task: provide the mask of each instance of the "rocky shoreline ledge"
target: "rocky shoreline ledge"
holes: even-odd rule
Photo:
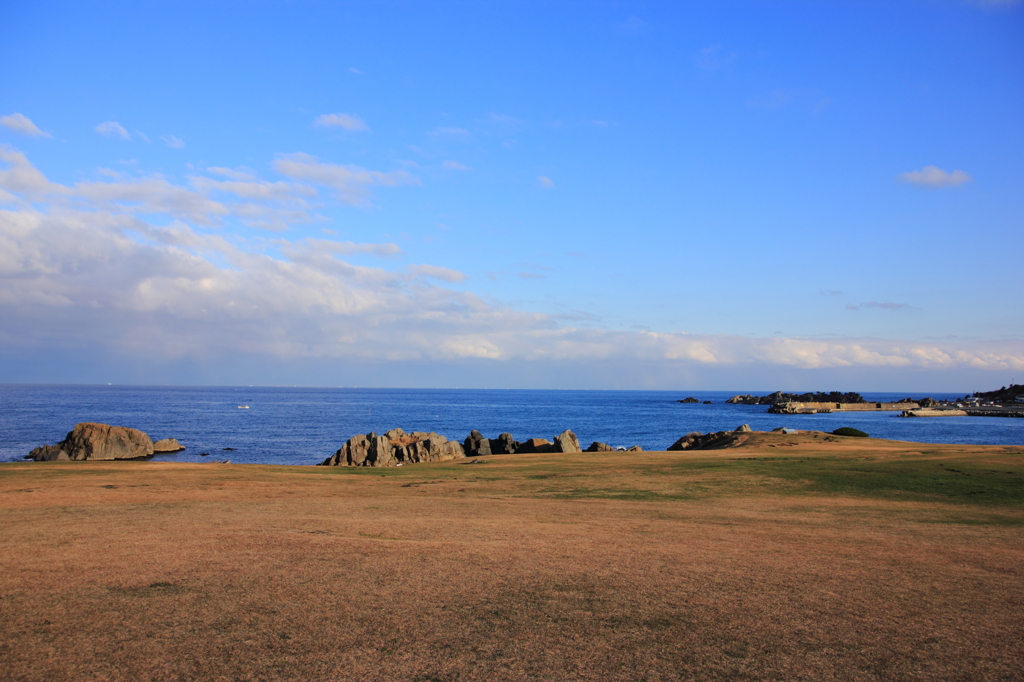
[[[319,466],[376,467],[394,467],[417,463],[484,457],[494,455],[562,453],[642,452],[642,447],[618,448],[596,441],[583,450],[575,433],[568,429],[549,439],[531,438],[521,442],[506,432],[491,440],[474,430],[461,443],[433,432],[407,432],[399,427],[383,433],[358,434],[350,438],[332,455],[320,462]],[[54,445],[42,445],[32,450],[24,459],[36,461],[137,460],[151,458],[154,454],[179,452],[185,449],[175,438],[162,439],[154,443],[146,433],[133,428],[95,423],[80,423],[61,441]],[[731,448],[742,443],[741,435],[753,432],[749,425],[745,424],[734,430],[704,433],[690,432],[667,447],[668,451]],[[793,430],[779,428],[776,432],[797,433]]]

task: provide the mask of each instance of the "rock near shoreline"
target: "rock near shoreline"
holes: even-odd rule
[[[321,466],[355,466],[388,467],[411,463],[449,460],[499,454],[553,453],[580,453],[581,449],[576,435],[569,429],[554,437],[554,442],[538,438],[529,439],[523,442],[515,441],[510,433],[502,433],[495,439],[487,439],[476,430],[472,431],[462,444],[433,432],[419,432],[407,433],[399,427],[380,435],[375,433],[354,435],[333,455],[321,462]]]
[[[32,450],[26,458],[36,461],[109,460],[140,459],[154,455],[154,444],[147,434],[136,429],[96,423],[80,423],[60,442],[54,445],[43,445]]]

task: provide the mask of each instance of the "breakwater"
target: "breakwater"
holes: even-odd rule
[[[774,414],[810,414],[840,412],[866,412],[915,410],[921,407],[917,402],[874,402],[852,403],[824,402],[787,402],[774,404],[769,408],[768,412]]]

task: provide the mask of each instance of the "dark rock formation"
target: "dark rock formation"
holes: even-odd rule
[[[553,451],[563,453],[582,453],[577,436],[570,430],[566,430],[554,437]]]
[[[730,432],[721,431],[702,434],[699,432],[692,432],[687,434],[679,439],[667,449],[670,451],[691,450],[704,450],[719,449],[729,447],[735,444],[738,440],[738,436]]]
[[[611,452],[615,451],[615,448],[604,443],[595,441],[591,445],[586,448],[585,452]]]
[[[478,431],[474,430],[468,435],[464,442],[464,449],[466,457],[479,456],[484,456],[492,454],[490,447],[490,441],[482,436]]]
[[[513,436],[509,433],[505,432],[500,434],[497,439],[492,439],[489,441],[491,454],[515,454],[518,450],[521,444],[513,439]]]
[[[759,397],[748,394],[734,396],[725,402],[732,404],[763,405],[771,405],[792,402],[821,402],[844,403],[861,403],[868,402],[858,393],[853,392],[843,393],[836,391],[828,393],[819,392],[799,394],[787,393],[778,391],[771,394]]]
[[[187,449],[179,443],[175,438],[165,438],[157,441],[153,443],[153,453],[163,453],[178,452]]]
[[[154,451],[153,443],[147,434],[136,429],[95,423],[80,423],[57,445],[43,445],[31,451],[27,458],[37,461],[80,460],[104,460],[137,459],[151,456]]]
[[[700,401],[696,398],[691,396],[681,400],[676,401],[679,403],[700,403]]]
[[[702,403],[708,405],[713,404],[713,402],[709,400],[706,400]]]
[[[354,435],[333,455],[322,462],[323,466],[360,466],[383,467],[396,466],[400,464],[448,460],[466,457],[463,446],[433,432],[419,432],[407,433],[399,427],[380,435],[374,433]]]

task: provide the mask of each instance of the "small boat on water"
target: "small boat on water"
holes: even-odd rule
[[[248,405],[240,405],[239,404],[238,409],[250,409]]]

